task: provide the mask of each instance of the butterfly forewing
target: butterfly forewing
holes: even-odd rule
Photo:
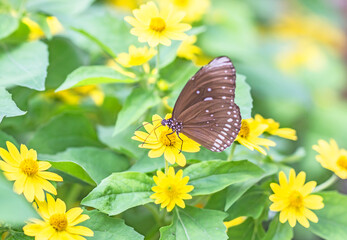
[[[207,65],[201,68],[188,82],[179,96],[174,108],[172,117],[183,124],[181,132],[205,147],[213,151],[222,151],[229,147],[239,133],[241,125],[241,116],[239,108],[234,102],[236,83],[235,85],[236,77],[235,69],[229,58],[225,57],[220,57],[213,60]]]

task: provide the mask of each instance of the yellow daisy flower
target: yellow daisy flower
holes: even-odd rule
[[[264,119],[261,115],[257,114],[255,116],[255,121],[258,121],[259,123],[268,125],[268,128],[264,131],[272,135],[276,135],[280,137],[292,140],[297,140],[296,132],[294,129],[288,128],[279,128],[280,126],[280,124],[272,119],[271,118],[267,119]]]
[[[169,167],[167,174],[165,174],[161,171],[157,171],[157,176],[152,176],[156,184],[152,189],[155,193],[150,196],[151,199],[155,199],[155,204],[161,204],[161,209],[166,207],[168,212],[172,211],[175,206],[176,205],[182,208],[185,208],[185,204],[183,200],[191,199],[192,198],[190,194],[187,194],[195,188],[191,185],[187,185],[189,178],[189,176],[183,177],[183,171],[179,170],[176,175],[173,167]]]
[[[0,156],[3,160],[2,162],[0,159],[0,167],[4,172],[5,177],[9,180],[14,181],[14,191],[19,194],[23,193],[25,197],[29,202],[33,201],[35,197],[40,201],[43,201],[45,197],[43,189],[44,190],[55,195],[57,194],[55,187],[47,180],[58,181],[63,181],[62,177],[54,173],[49,172],[45,171],[51,167],[51,164],[45,161],[37,161],[37,152],[32,149],[28,150],[26,146],[22,144],[19,152],[15,145],[7,141],[6,143],[8,151],[0,147]]]
[[[247,218],[246,216],[241,216],[239,217],[238,217],[230,221],[224,222],[224,224],[226,227],[228,229],[235,226],[242,224]]]
[[[206,13],[210,5],[210,0],[161,0],[162,4],[169,2],[171,2],[176,10],[185,12],[187,14],[186,15],[183,20],[185,22],[189,22],[189,23],[201,20],[202,16]]]
[[[316,159],[322,166],[323,167],[332,171],[339,177],[343,179],[347,179],[347,151],[344,149],[339,149],[339,148],[335,140],[331,139],[330,144],[324,140],[320,140],[318,141],[318,145],[314,145],[313,148],[316,151],[321,155],[316,155]]]
[[[152,47],[162,44],[167,46],[171,46],[171,40],[184,40],[187,36],[184,32],[191,28],[190,24],[180,23],[184,16],[184,12],[175,12],[171,5],[166,5],[159,11],[156,5],[152,2],[148,2],[148,3],[141,5],[139,9],[135,9],[133,13],[135,17],[128,16],[124,18],[127,22],[133,26],[134,28],[131,29],[131,34],[138,36],[138,40],[141,42],[147,42]]]
[[[194,45],[195,42],[196,44],[197,38],[194,34],[193,36],[189,36],[187,39],[183,40],[177,51],[177,56],[189,60],[195,60],[197,59],[197,55],[201,54],[202,52],[200,48]]]
[[[242,145],[253,151],[254,149],[265,155],[267,155],[266,151],[260,146],[264,146],[268,148],[270,146],[274,146],[277,144],[276,143],[268,139],[260,138],[258,137],[262,134],[263,134],[268,127],[268,125],[260,123],[251,118],[252,119],[243,119],[240,131],[236,139],[234,140],[236,141]]]
[[[22,22],[26,24],[29,28],[30,32],[29,36],[29,40],[36,40],[44,37],[45,35],[40,26],[34,21],[27,17],[22,18]],[[50,30],[52,35],[55,35],[60,33],[63,32],[64,29],[62,25],[57,18],[53,16],[50,16],[46,18],[46,21]]]
[[[186,159],[183,152],[196,152],[200,151],[200,145],[194,141],[190,139],[183,134],[179,134],[179,138],[176,132],[171,135],[172,131],[169,127],[161,125],[162,118],[158,115],[153,115],[152,120],[152,124],[145,122],[142,124],[148,133],[140,131],[136,131],[132,139],[142,142],[138,147],[143,148],[151,149],[147,155],[151,158],[156,158],[164,155],[165,160],[172,164],[176,163],[181,166],[186,166]],[[167,119],[171,117],[171,114],[167,114],[165,118]],[[182,153],[180,151],[182,149]],[[182,143],[181,138],[183,141]]]
[[[306,176],[305,172],[301,172],[296,176],[295,170],[291,168],[288,181],[283,171],[279,172],[279,184],[275,183],[271,183],[270,186],[274,193],[268,198],[274,203],[270,206],[270,210],[273,211],[280,212],[279,219],[282,224],[288,221],[291,227],[295,226],[297,221],[307,229],[310,225],[308,220],[317,223],[318,219],[316,215],[310,209],[322,209],[324,206],[322,197],[317,195],[312,195],[310,194],[316,186],[316,181],[311,181],[305,184],[305,180]]]
[[[43,220],[37,219],[30,219],[30,221],[27,225],[23,227],[24,233],[28,236],[33,236],[37,240],[41,239],[48,240],[72,239],[85,240],[85,238],[81,236],[86,236],[90,237],[94,235],[92,230],[86,227],[82,226],[76,226],[76,225],[89,219],[89,216],[85,214],[82,214],[83,210],[78,207],[73,208],[66,212],[66,206],[64,202],[59,198],[55,201],[51,195],[47,194],[47,202],[43,201],[42,202],[38,201],[36,207],[39,214]]]
[[[147,46],[141,48],[137,48],[133,45],[130,45],[129,49],[129,53],[120,53],[116,59],[116,61],[125,67],[129,67],[142,65],[146,63],[157,54],[156,50],[152,48],[148,48]]]

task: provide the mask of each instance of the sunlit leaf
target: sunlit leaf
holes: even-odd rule
[[[19,24],[18,19],[11,15],[6,13],[0,13],[0,39],[4,38],[8,36],[12,33],[18,28]]]
[[[6,91],[6,89],[2,87],[0,87],[0,123],[4,117],[11,117],[23,115],[26,113],[18,108],[12,98],[10,93]]]

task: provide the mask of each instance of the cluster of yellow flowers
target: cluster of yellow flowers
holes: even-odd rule
[[[82,214],[83,210],[79,207],[73,208],[66,212],[66,204],[60,199],[55,200],[49,193],[56,195],[57,193],[56,188],[47,180],[56,181],[63,181],[62,177],[55,173],[46,171],[51,167],[51,163],[44,161],[37,161],[37,151],[28,148],[22,144],[19,151],[13,143],[6,141],[8,151],[0,147],[0,167],[4,172],[5,177],[11,181],[15,181],[13,187],[14,191],[18,194],[23,194],[30,203],[34,201],[33,205],[43,220],[35,219],[29,220],[33,223],[28,223],[23,229],[25,234],[29,236],[34,236],[38,239],[86,239],[80,236],[93,236],[93,231],[85,227],[76,225],[88,219],[88,215]],[[44,191],[48,192],[46,195]]]

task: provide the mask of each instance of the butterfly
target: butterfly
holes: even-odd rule
[[[236,71],[231,61],[228,57],[222,56],[214,59],[208,64],[202,67],[187,83],[181,92],[175,104],[171,118],[162,120],[161,125],[169,127],[174,133],[176,132],[178,137],[182,133],[206,148],[212,151],[219,152],[223,151],[233,143],[239,133],[241,126],[241,115],[239,107],[234,103],[236,84]]]

